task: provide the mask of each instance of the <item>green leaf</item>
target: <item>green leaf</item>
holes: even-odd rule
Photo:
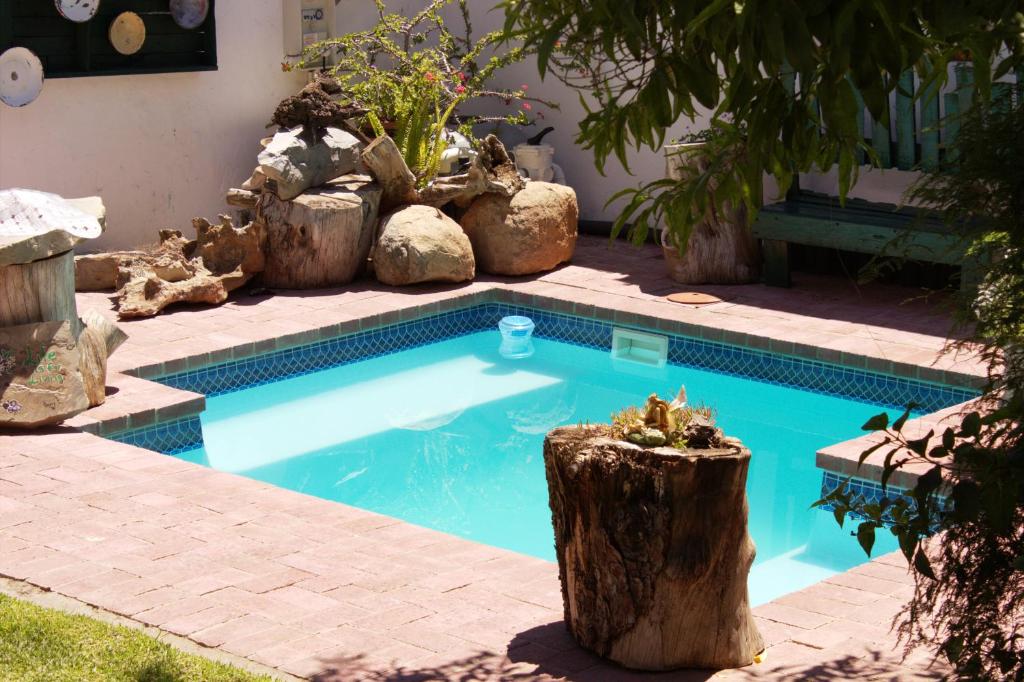
[[[866,555],[870,557],[875,540],[875,532],[876,524],[870,521],[859,523],[856,534],[858,542]]]

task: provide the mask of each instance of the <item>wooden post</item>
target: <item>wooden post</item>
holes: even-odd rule
[[[722,669],[750,665],[765,646],[748,605],[747,576],[756,551],[747,531],[748,509],[745,488],[750,452],[741,446],[707,449],[646,448],[605,437],[602,427],[559,427],[548,434],[543,447],[564,603],[566,623],[579,644],[626,667],[645,670],[665,670],[683,667]]]

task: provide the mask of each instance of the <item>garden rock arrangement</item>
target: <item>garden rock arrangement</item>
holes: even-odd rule
[[[380,234],[374,252],[374,268],[378,280],[388,285],[403,285],[434,281],[457,282],[471,280],[475,273],[475,261],[470,241],[457,223],[438,209],[423,205],[411,205],[391,213],[382,220]]]
[[[572,258],[577,237],[578,209],[575,193],[570,187],[533,180],[511,198],[495,194],[484,194],[472,203],[460,222],[470,239],[480,270],[495,275],[524,275],[550,270]]]
[[[282,129],[263,141],[257,167],[240,188],[228,190],[227,203],[240,209],[245,225],[237,228],[223,215],[218,226],[196,217],[197,240],[187,240],[176,230],[161,230],[159,245],[153,249],[80,256],[76,262],[76,287],[86,291],[114,288],[120,317],[151,316],[174,302],[223,303],[229,293],[258,275],[264,287],[298,289],[345,285],[371,268],[381,283],[400,286],[431,282],[464,282],[474,278],[478,261],[483,272],[520,276],[549,270],[571,259],[576,240],[578,209],[575,194],[569,187],[523,180],[501,142],[493,134],[478,142],[471,156],[455,174],[427,176],[414,174],[394,140],[385,133],[370,141],[353,121],[366,112],[330,99],[337,83],[318,75],[315,81],[279,105],[273,120]],[[461,225],[451,216],[464,215]]]

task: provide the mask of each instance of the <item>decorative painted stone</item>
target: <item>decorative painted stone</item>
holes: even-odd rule
[[[102,234],[106,210],[98,196],[82,199],[65,199],[55,194],[27,189],[0,190],[0,266],[29,263],[69,251],[81,240],[98,237]]]
[[[64,321],[37,323],[0,328],[0,427],[23,428],[28,429],[58,423],[89,408],[90,404],[79,370],[81,360],[78,343],[72,334],[70,322]]]
[[[176,24],[182,28],[190,30],[197,28],[205,21],[209,10],[209,4],[208,0],[170,0],[169,7],[171,15]]]
[[[0,102],[13,107],[20,107],[29,104],[37,98],[41,92],[44,80],[44,73],[42,63],[36,54],[24,47],[13,47],[0,54]]]

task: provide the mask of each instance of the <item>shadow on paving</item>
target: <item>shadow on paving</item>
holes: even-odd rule
[[[358,680],[369,682],[487,681],[565,680],[569,682],[705,682],[709,680],[745,680],[749,679],[798,680],[810,682],[831,682],[835,680],[870,680],[876,682],[943,679],[942,672],[902,667],[892,653],[869,651],[862,656],[835,653],[830,660],[826,651],[817,652],[824,660],[808,660],[806,654],[791,662],[778,660],[734,670],[684,670],[662,673],[630,672],[607,662],[575,645],[562,621],[528,629],[512,637],[504,654],[485,650],[456,659],[421,665],[382,664],[360,656],[323,660],[323,670],[311,677],[316,682],[334,682]]]

